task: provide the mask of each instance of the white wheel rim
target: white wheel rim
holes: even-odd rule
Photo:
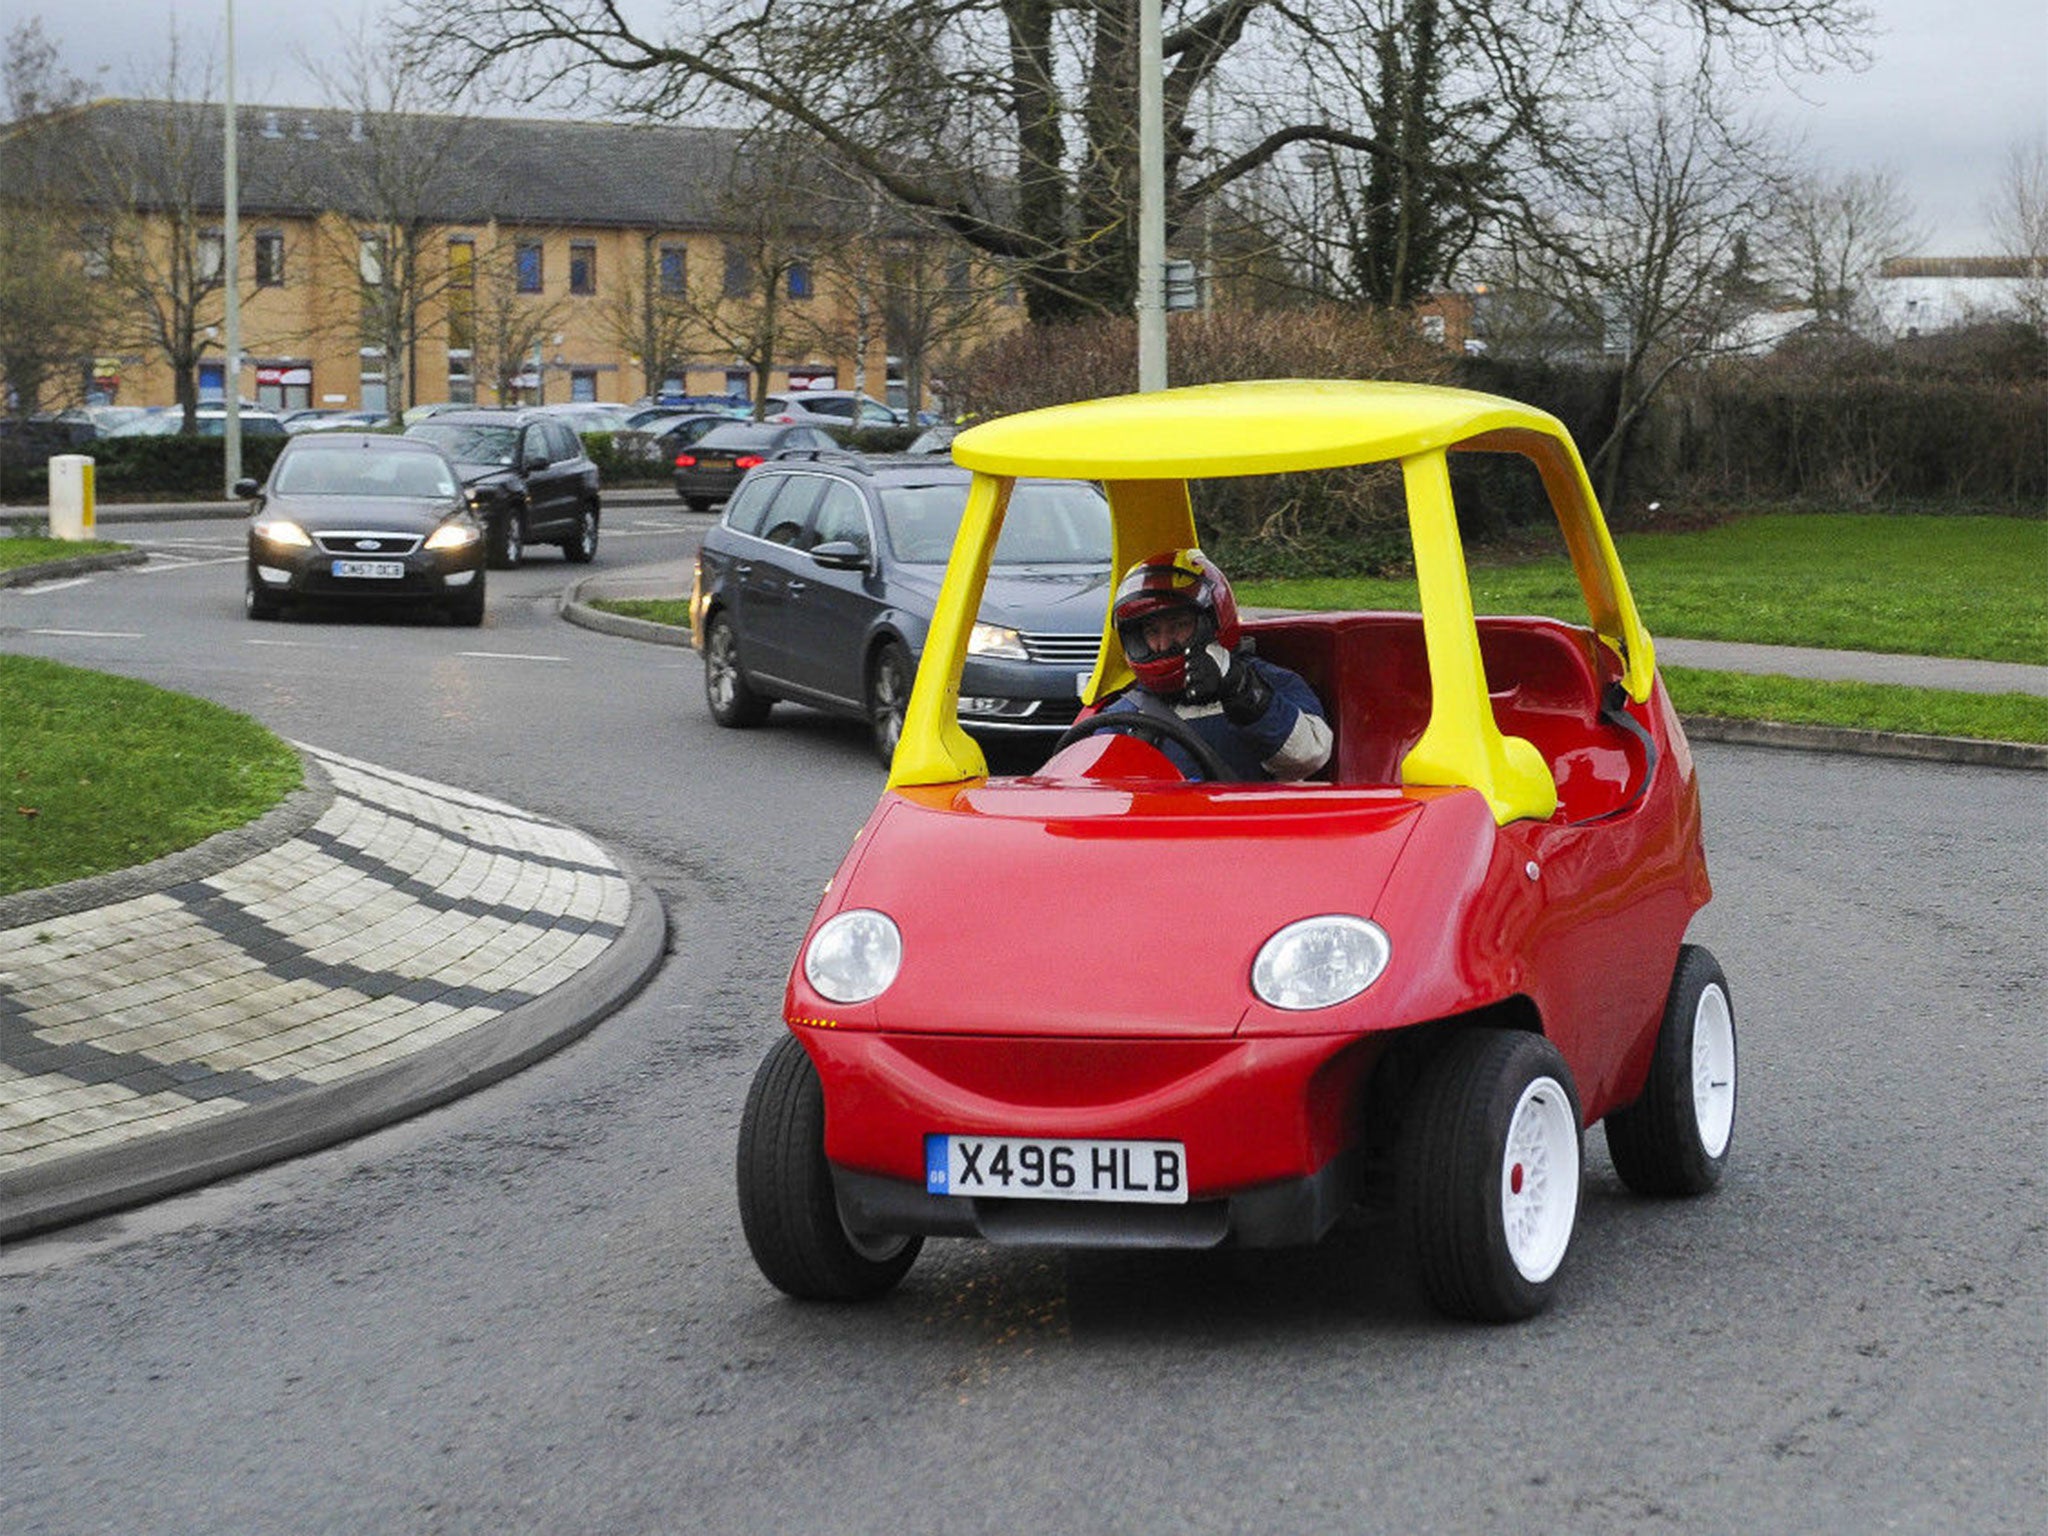
[[[1520,1096],[1510,1120],[1500,1175],[1501,1210],[1508,1254],[1522,1278],[1533,1284],[1547,1280],[1561,1264],[1573,1230],[1579,1193],[1579,1138],[1570,1098],[1558,1080],[1545,1076],[1531,1082]]]
[[[1695,1010],[1692,1035],[1692,1099],[1699,1144],[1708,1157],[1718,1159],[1726,1150],[1731,1136],[1736,1102],[1736,1048],[1731,1009],[1724,989],[1711,984],[1702,991]]]

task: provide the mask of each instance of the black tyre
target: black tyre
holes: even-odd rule
[[[490,527],[489,538],[488,563],[492,568],[503,569],[515,568],[522,564],[525,556],[525,526],[523,509],[508,506]]]
[[[594,557],[599,541],[599,514],[597,506],[585,506],[579,513],[575,530],[562,546],[565,559],[572,563],[589,563]]]
[[[447,612],[451,623],[464,627],[479,627],[483,623],[486,606],[486,584],[483,572],[479,571],[469,587],[447,605]]]
[[[887,641],[877,650],[869,669],[866,704],[874,745],[884,765],[891,764],[901,733],[916,671],[906,648],[897,641]]]
[[[772,702],[755,692],[748,684],[741,666],[736,635],[724,613],[712,615],[706,629],[704,653],[704,676],[706,701],[712,717],[721,726],[740,728],[756,726],[767,718]]]
[[[824,1100],[816,1070],[795,1037],[785,1035],[765,1058],[751,1085],[741,1121],[737,1165],[738,1202],[746,1240],[764,1277],[787,1294],[805,1300],[856,1301],[877,1297],[895,1286],[916,1260],[923,1238],[900,1235],[866,1239],[849,1234],[840,1218],[824,1149]]]
[[[284,605],[280,599],[262,589],[252,572],[245,581],[245,614],[249,619],[259,621],[274,621],[281,617]]]
[[[716,499],[698,496],[683,495],[682,498],[690,511],[700,513],[711,511]]]
[[[1534,1315],[1550,1302],[1575,1224],[1581,1190],[1582,1140],[1577,1097],[1568,1068],[1554,1046],[1540,1036],[1510,1030],[1473,1029],[1454,1036],[1424,1070],[1402,1136],[1397,1181],[1400,1223],[1424,1291],[1435,1308],[1451,1317],[1506,1322]]]
[[[1645,1196],[1691,1196],[1708,1192],[1720,1181],[1729,1157],[1737,1105],[1737,1043],[1733,1011],[1724,974],[1710,952],[1695,945],[1681,947],[1644,1090],[1634,1105],[1608,1114],[1604,1121],[1610,1155],[1620,1177],[1630,1189]]]

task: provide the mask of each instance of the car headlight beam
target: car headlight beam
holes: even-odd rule
[[[1251,986],[1258,997],[1272,1007],[1290,1011],[1306,1011],[1332,1006],[1362,993],[1383,973],[1390,957],[1390,943],[1383,929],[1369,921],[1352,915],[1330,914],[1300,920],[1277,931],[1262,945],[1252,969]]]
[[[475,525],[467,522],[452,521],[441,524],[426,540],[424,547],[429,550],[453,550],[465,548],[478,542],[481,536],[480,531]]]
[[[253,531],[263,541],[281,547],[311,547],[312,539],[305,530],[296,523],[284,518],[263,518],[253,523]]]
[[[865,909],[850,909],[837,914],[820,926],[806,947],[802,963],[805,978],[818,993],[834,1003],[851,1004],[869,1001],[886,990],[895,979],[902,961],[902,936],[893,921],[881,912]]]
[[[1017,630],[984,622],[976,622],[970,631],[968,654],[1014,659],[1029,659],[1021,636]]]

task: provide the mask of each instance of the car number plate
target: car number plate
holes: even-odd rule
[[[704,456],[699,458],[699,467],[704,469],[721,470],[730,470],[735,462],[729,457]]]
[[[331,575],[337,578],[402,579],[406,570],[402,561],[358,560],[334,560],[331,567]]]
[[[1184,1144],[1170,1141],[1061,1140],[930,1134],[925,1139],[927,1192],[935,1195],[1000,1197],[1186,1204],[1188,1200]]]

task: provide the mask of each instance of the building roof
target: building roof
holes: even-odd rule
[[[237,108],[238,203],[244,217],[301,216],[331,210],[367,215],[402,208],[430,223],[452,225],[497,221],[517,225],[726,230],[770,186],[788,194],[795,160],[752,148],[739,130],[690,126],[640,126],[547,119],[476,118],[252,105]],[[50,175],[64,153],[89,145],[102,166],[118,162],[134,207],[165,206],[175,200],[206,210],[223,207],[223,108],[218,104],[107,99],[0,132],[0,186],[19,196]],[[67,178],[71,194],[92,202],[105,195],[91,174]]]

